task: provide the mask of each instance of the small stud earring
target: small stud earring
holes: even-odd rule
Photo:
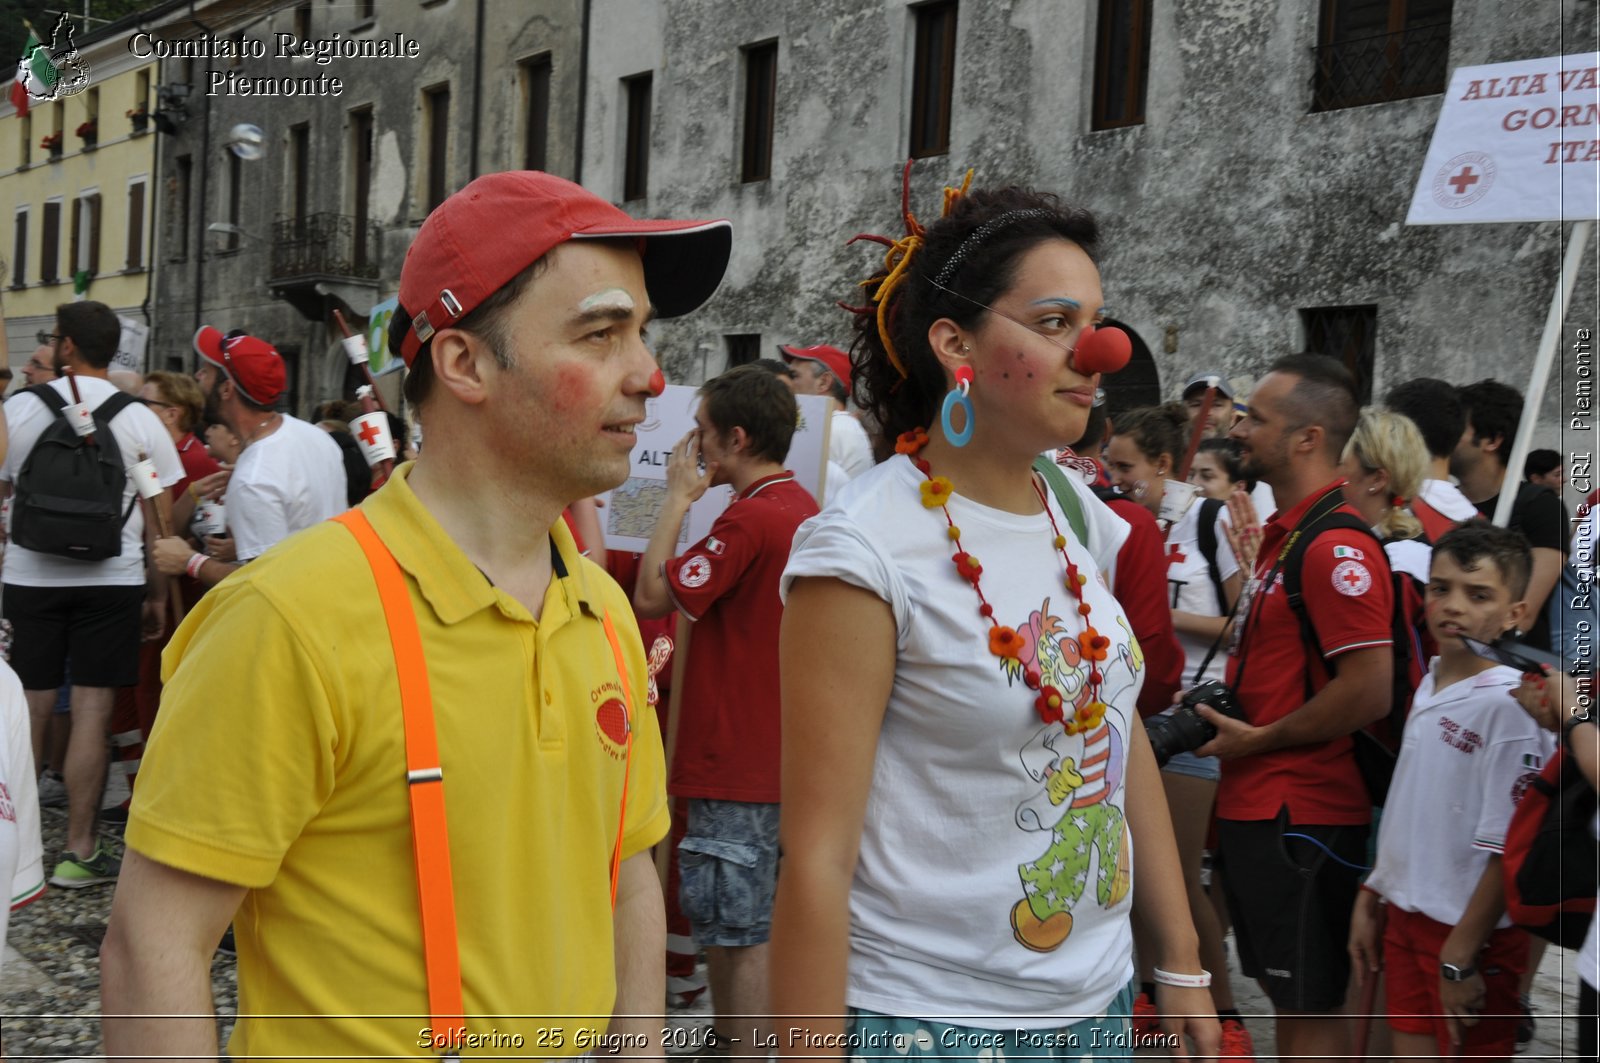
[[[961,347],[961,350],[963,354],[970,353],[970,347],[964,342]]]

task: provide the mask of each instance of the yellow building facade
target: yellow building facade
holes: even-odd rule
[[[148,328],[156,250],[152,245],[158,135],[148,116],[155,108],[156,60],[136,57],[129,46],[132,29],[78,37],[77,48],[88,82],[78,90],[55,100],[32,100],[27,115],[19,115],[6,94],[0,94],[0,256],[6,267],[0,293],[4,309],[8,364],[16,371],[37,347],[36,333],[53,329],[55,306],[79,297],[74,283],[88,281],[81,297],[107,303],[124,319],[124,345],[118,360],[137,359],[140,370],[149,364],[142,337]]]

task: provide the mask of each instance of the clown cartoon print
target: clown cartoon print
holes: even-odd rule
[[[1046,600],[1017,631],[1022,637],[1020,656],[1006,660],[1003,667],[1018,674],[1035,667],[1040,675],[1042,717],[1050,719],[1019,752],[1028,780],[1039,788],[1016,808],[1015,825],[1022,830],[1042,835],[1042,855],[1018,867],[1022,896],[1009,915],[1015,939],[1029,950],[1049,953],[1071,936],[1074,909],[1083,902],[1092,882],[1094,903],[1109,910],[1128,896],[1131,880],[1129,836],[1122,809],[1112,801],[1125,782],[1129,744],[1115,713],[1107,713],[1105,705],[1129,704],[1144,661],[1138,643],[1119,614],[1122,640],[1104,640],[1091,628],[1074,634]],[[1100,699],[1094,698],[1090,681],[1092,670],[1100,671]]]

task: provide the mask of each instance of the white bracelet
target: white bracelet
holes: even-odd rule
[[[1211,985],[1212,977],[1210,972],[1203,970],[1198,974],[1188,974],[1168,972],[1159,968],[1153,968],[1153,978],[1156,983],[1170,986],[1188,988],[1207,988]]]

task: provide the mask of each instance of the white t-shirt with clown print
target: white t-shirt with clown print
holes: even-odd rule
[[[995,609],[994,622],[982,618],[973,586],[957,574],[943,512],[921,504],[923,475],[900,455],[851,482],[824,512],[799,528],[781,591],[799,577],[834,577],[879,595],[891,607],[897,631],[896,673],[880,734],[852,892],[848,1002],[853,1007],[906,1017],[963,1016],[963,1025],[1040,1029],[1102,1012],[1131,976],[1130,898],[1134,857],[1124,811],[1130,728],[1140,726],[1134,703],[1145,674],[1144,658],[1108,585],[1129,526],[1081,485],[1075,484],[1093,552],[1076,542],[1056,499],[1045,492],[1072,561],[1087,576],[1088,623],[1111,641],[1101,662],[1101,696],[1109,707],[1101,725],[1079,734],[1042,720],[1022,671],[1033,667],[1073,705],[1087,704],[1089,668],[1079,644],[1085,621],[1065,585],[1065,565],[1046,514],[1023,516],[985,507],[956,494],[948,503],[965,549],[982,563],[981,588]],[[1023,637],[1020,654],[1008,662],[988,649],[991,623],[1011,627]]]

